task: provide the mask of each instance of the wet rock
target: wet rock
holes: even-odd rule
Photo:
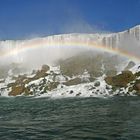
[[[140,80],[136,80],[134,84],[133,89],[137,91],[137,94],[140,95]]]
[[[52,91],[52,90],[57,88],[57,86],[61,83],[57,82],[50,82],[49,84],[48,82],[44,89],[44,91]]]
[[[135,89],[133,87],[129,87],[128,90],[128,92],[131,92]]]
[[[41,70],[42,71],[38,70],[36,73],[36,75],[31,79],[34,80],[44,77],[48,75],[46,72]]]
[[[111,87],[107,85],[106,84],[106,88],[108,91]]]
[[[134,80],[135,80],[135,75],[130,71],[123,71],[121,74],[111,77],[110,76],[105,78],[105,80],[108,85],[120,87],[126,87],[128,83],[129,83]]]
[[[25,87],[23,86],[13,86],[11,92],[10,90],[9,96],[15,96],[20,95],[25,91]]]
[[[140,77],[140,71],[139,71],[135,73],[136,78],[137,77]]]
[[[80,78],[75,78],[73,79],[68,81],[64,83],[63,84],[67,86],[76,85],[80,84],[81,83],[82,83]]]
[[[136,64],[132,61],[130,61],[127,66],[126,66],[124,70],[128,70],[135,66]]]
[[[97,80],[94,84],[95,87],[99,87],[100,86],[100,82],[98,81]]]
[[[80,96],[81,94],[81,92],[80,92],[76,94],[76,96]]]
[[[25,87],[24,94],[25,96],[32,95],[33,95],[33,91],[32,93],[28,87],[26,89]]]
[[[72,90],[70,90],[70,94],[74,93],[74,91]]]
[[[96,92],[99,92],[101,90],[97,89]]]
[[[93,86],[90,86],[88,90],[93,90],[97,88]]]
[[[94,82],[96,79],[97,78],[91,77],[89,79],[90,82]]]
[[[88,71],[91,76],[92,77],[96,77],[101,76],[102,72],[101,74],[101,67],[102,65],[101,60],[103,59],[102,55],[94,55],[90,52],[86,52],[86,53],[84,52],[72,57],[60,62],[60,68],[64,75],[66,75],[72,77],[74,75],[80,75],[84,73],[85,69]]]
[[[41,69],[42,72],[46,72],[50,70],[50,67],[47,65],[43,65]]]
[[[65,93],[60,94],[63,95],[65,95]]]
[[[36,74],[36,70],[32,70],[31,76],[32,75]]]

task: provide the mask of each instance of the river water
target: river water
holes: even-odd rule
[[[76,98],[54,99],[43,98],[23,97],[14,97],[8,98],[0,97],[0,140],[140,140],[140,97],[124,97],[102,98]]]

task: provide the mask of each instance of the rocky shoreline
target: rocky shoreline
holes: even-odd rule
[[[9,76],[5,79],[1,79],[0,82],[0,90],[1,96],[6,96],[4,95],[11,96],[51,96],[60,96],[64,97],[71,96],[69,97],[78,96],[85,96],[89,97],[104,96],[111,96],[118,95],[123,96],[128,95],[126,96],[133,95],[140,95],[140,72],[137,66],[137,71],[135,72],[130,71],[132,70],[125,70],[118,74],[111,76],[104,75],[97,77],[92,77],[90,73],[86,70],[81,74],[74,75],[72,76],[64,75],[62,70],[61,70],[60,66],[56,67],[50,67],[47,65],[43,65],[41,69],[39,70],[34,71],[30,74],[28,75],[26,74],[14,76],[13,75]]]

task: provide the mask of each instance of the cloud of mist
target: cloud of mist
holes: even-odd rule
[[[22,63],[26,67],[31,68],[35,68],[43,64],[52,64],[58,60],[60,59],[64,59],[72,56],[85,51],[85,52],[89,50],[89,48],[80,48],[76,46],[70,47],[54,47],[50,46],[52,47],[44,47],[32,49],[30,49],[26,51],[21,52],[17,52],[16,54],[10,56],[2,57],[0,60],[0,65],[10,64],[14,62],[17,63]],[[96,25],[91,25],[83,19],[82,18],[82,17],[78,15],[75,15],[70,17],[66,20],[62,26],[58,29],[58,33],[66,34],[67,33],[101,33],[106,32],[106,33],[108,32],[101,29]],[[23,39],[26,38],[25,41],[32,40],[37,39],[43,36],[42,34],[36,33],[32,33],[34,34],[30,34],[23,38]],[[7,49],[13,47],[18,47],[13,45],[17,43],[15,42],[17,41],[13,42],[12,43],[2,47],[3,49],[4,47],[7,52],[10,51]],[[54,34],[52,30],[50,29],[46,31],[46,33],[47,35],[52,34]],[[19,48],[21,47],[19,42]],[[24,43],[24,40],[20,39],[23,41]],[[0,50],[1,52],[1,47]]]
[[[81,19],[76,19],[78,20],[73,20],[69,22],[68,22],[65,24],[64,25],[62,29],[61,30],[62,33],[100,33],[107,32],[109,31],[104,31],[100,26],[100,28],[96,25],[91,25],[87,22]]]
[[[133,56],[140,58],[140,41],[136,40],[136,39],[133,35],[127,34],[125,34],[125,35],[121,37],[121,39],[119,43],[119,46],[118,47],[122,49],[120,50],[125,50],[123,51],[127,52]]]
[[[22,51],[17,51],[19,52],[6,56],[2,56],[0,60],[0,66],[5,65],[9,65],[13,63],[21,64],[21,66],[25,67],[27,69],[37,69],[37,68],[42,66],[43,64],[54,65],[60,60],[62,60],[71,57],[80,53],[85,52],[89,50],[89,48],[78,47],[76,46],[71,47],[65,46],[66,47],[58,46],[46,46],[48,47],[43,47],[27,49],[26,51],[26,49]],[[5,51],[13,51],[8,49]],[[20,48],[20,45],[19,46]]]

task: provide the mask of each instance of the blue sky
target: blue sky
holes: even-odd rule
[[[104,31],[115,32],[124,30],[134,26],[140,24],[140,0],[0,0],[0,39],[22,39],[37,36],[43,36],[47,35],[63,33],[78,32],[85,32],[90,33],[99,31]]]

